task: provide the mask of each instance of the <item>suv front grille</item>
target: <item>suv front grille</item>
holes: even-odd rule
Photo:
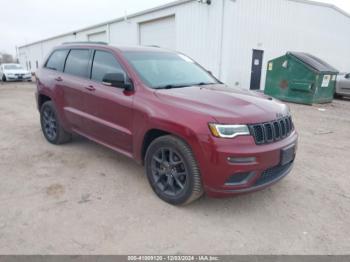
[[[288,136],[289,136],[292,131],[293,131],[294,127],[292,120],[292,119],[289,115],[288,117],[282,118],[275,121],[268,122],[259,124],[255,124],[249,125],[250,131],[254,138],[257,145],[261,145],[270,143],[283,139]]]

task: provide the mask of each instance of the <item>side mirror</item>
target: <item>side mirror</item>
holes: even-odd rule
[[[121,73],[109,73],[104,76],[102,82],[105,85],[120,88],[122,88],[128,91],[130,91],[134,88],[133,87],[131,83],[127,81],[127,78],[125,74],[120,72]]]

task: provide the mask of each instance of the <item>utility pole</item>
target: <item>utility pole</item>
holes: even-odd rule
[[[19,59],[18,46],[17,45],[15,46],[16,50],[16,59],[15,59],[17,63],[19,63]]]

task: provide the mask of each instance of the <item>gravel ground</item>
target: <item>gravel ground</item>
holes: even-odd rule
[[[205,197],[189,206],[177,208],[160,201],[152,192],[144,175],[143,168],[129,159],[85,139],[76,137],[72,143],[57,147],[46,142],[40,130],[39,119],[34,100],[34,85],[27,83],[0,84],[0,254],[197,254],[350,254],[350,240],[350,100],[336,100],[332,104],[317,106],[290,105],[300,137],[299,149],[294,170],[286,179],[266,190],[248,195],[225,199],[212,199]]]

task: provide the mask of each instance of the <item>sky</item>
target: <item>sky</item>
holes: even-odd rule
[[[0,5],[6,8],[1,8],[0,13],[0,52],[6,52],[15,55],[16,51],[15,47],[60,34],[72,31],[89,26],[124,16],[126,14],[130,14],[174,1],[172,0],[99,0],[97,1],[79,0],[0,0]],[[350,13],[350,0],[318,0],[322,2],[332,3]]]

